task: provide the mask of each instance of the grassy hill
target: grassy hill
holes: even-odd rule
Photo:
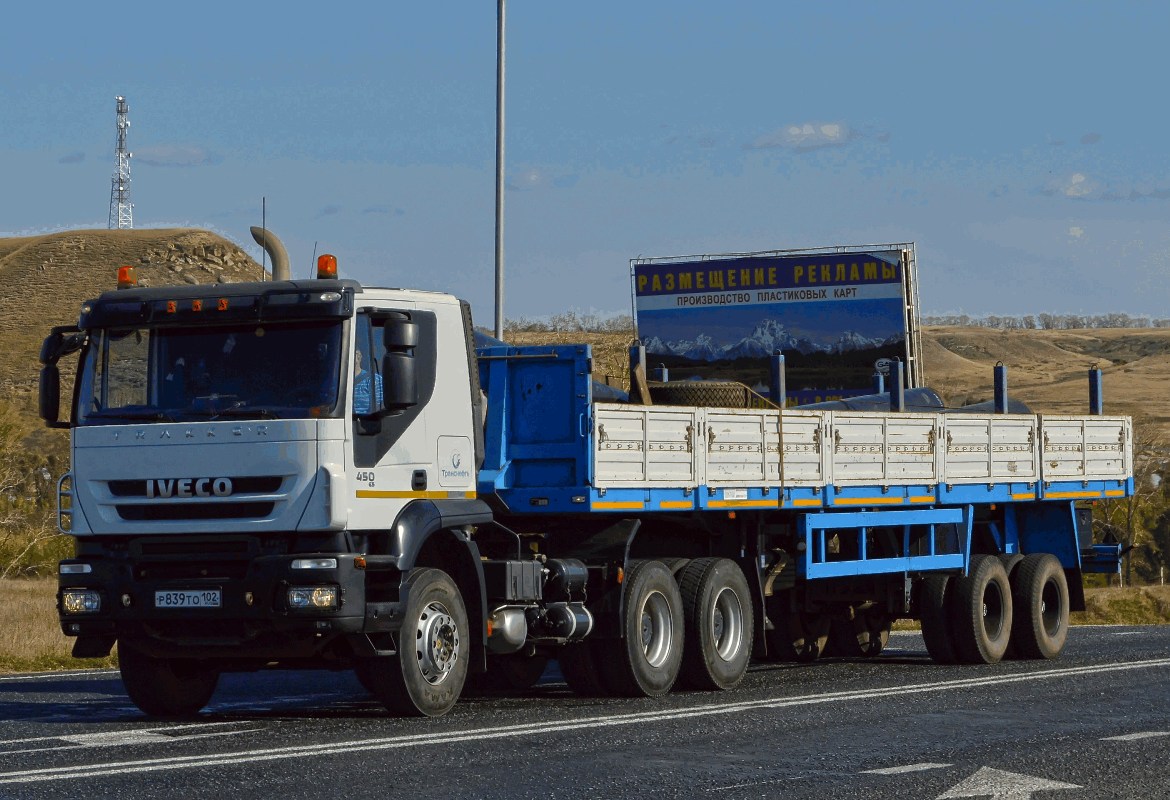
[[[35,392],[39,366],[37,359],[41,342],[52,326],[75,323],[82,302],[116,286],[116,270],[123,265],[135,266],[142,285],[190,284],[258,280],[264,273],[261,267],[237,245],[215,234],[200,229],[159,229],[151,230],[78,230],[31,237],[0,238],[0,283],[6,290],[0,293],[0,327],[6,345],[0,353],[0,387],[6,396],[22,399]]]

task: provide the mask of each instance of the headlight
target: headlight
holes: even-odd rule
[[[101,609],[101,597],[99,592],[94,590],[74,589],[66,589],[61,592],[61,605],[64,613],[73,615],[98,613]]]
[[[288,605],[292,609],[335,609],[338,605],[338,586],[305,586],[303,587],[289,587],[287,594]]]
[[[298,558],[291,561],[291,569],[337,569],[337,558]]]

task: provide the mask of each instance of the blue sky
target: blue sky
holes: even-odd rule
[[[829,3],[510,0],[508,7],[506,314],[533,317],[570,309],[608,314],[629,311],[629,258],[914,241],[917,246],[923,312],[1170,314],[1170,154],[1164,82],[1170,5],[1150,3]],[[0,164],[7,188],[0,197],[0,234],[19,235],[79,227],[106,227],[113,162],[115,94],[129,100],[135,227],[207,226],[258,253],[247,232],[267,197],[268,224],[287,244],[296,274],[309,275],[313,247],[337,254],[342,272],[366,282],[450,291],[472,301],[480,324],[493,323],[495,2],[406,2],[321,4],[24,3],[7,10],[0,34]]]

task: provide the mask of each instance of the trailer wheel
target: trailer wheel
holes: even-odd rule
[[[1013,554],[1002,554],[998,556],[1008,576],[1009,585],[1013,593],[1013,620],[1015,616],[1015,610],[1018,606],[1014,598],[1017,568],[1024,559],[1022,554],[1017,553]],[[1022,658],[1014,641],[1015,636],[1014,632],[1009,638],[1009,643],[1004,655],[1005,661]]]
[[[1066,576],[1059,560],[1051,554],[1033,554],[1025,557],[1019,565],[1011,582],[1014,614],[1010,641],[1019,657],[1031,659],[1054,659],[1062,652],[1067,638],[1069,619],[1069,593]]]
[[[119,642],[118,659],[122,680],[132,702],[147,715],[155,717],[183,717],[193,715],[206,706],[214,692],[218,681],[218,672],[197,661],[157,658],[149,656],[124,642]]]
[[[997,556],[977,555],[972,557],[968,576],[954,578],[953,640],[958,658],[963,663],[995,663],[1001,660],[1009,644],[1012,627],[1012,601],[1010,585],[1002,563]]]
[[[826,655],[851,658],[870,658],[878,656],[887,645],[892,626],[892,622],[888,614],[875,608],[865,608],[856,610],[853,618],[835,617],[832,621]]]
[[[588,638],[587,640],[563,646],[558,653],[558,660],[561,673],[569,687],[575,694],[585,697],[595,697],[606,696],[608,692],[602,680],[596,648],[602,643]]]
[[[684,683],[691,688],[714,690],[733,688],[739,684],[747,670],[752,648],[753,619],[750,590],[742,571],[736,563],[726,558],[703,558],[692,560],[678,577],[683,606],[685,630],[681,676]]]
[[[929,574],[922,579],[919,586],[918,608],[923,638],[928,653],[936,663],[949,664],[956,662],[957,657],[950,627],[949,608],[952,604],[950,600],[952,593],[952,577],[946,574]]]
[[[619,639],[601,640],[610,652],[602,652],[599,664],[604,685],[615,695],[657,697],[669,692],[678,676],[682,659],[684,638],[683,606],[678,585],[665,565],[658,561],[632,561],[623,580],[623,617],[620,621],[624,636]]]
[[[373,658],[368,677],[372,693],[392,713],[411,716],[439,716],[450,710],[460,696],[467,676],[469,639],[467,614],[458,588],[446,573],[438,569],[422,568],[411,577],[404,622],[399,634],[399,651],[396,655]]]
[[[772,623],[772,630],[765,630],[765,640],[770,660],[783,661],[812,662],[826,653],[832,619],[828,616],[790,610],[785,594],[778,593],[767,599],[768,618]]]

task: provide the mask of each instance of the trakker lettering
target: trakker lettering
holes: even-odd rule
[[[163,498],[222,497],[231,496],[233,487],[230,478],[223,477],[219,478],[152,479],[146,479],[146,498]]]

